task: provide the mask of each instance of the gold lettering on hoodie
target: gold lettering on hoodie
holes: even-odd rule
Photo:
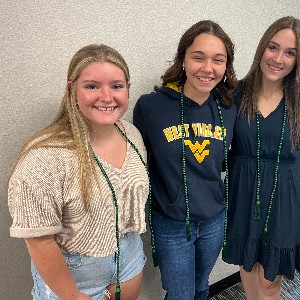
[[[216,125],[212,131],[213,126],[211,124],[199,123],[194,123],[191,125],[194,133],[195,138],[196,137],[205,137],[212,138],[220,140],[223,140],[222,135],[222,129],[220,126]],[[163,130],[163,131],[168,142],[171,142],[182,138],[181,129],[181,125],[173,125],[175,126],[168,127],[164,129]],[[184,124],[185,132],[185,138],[189,138],[190,137],[189,133],[189,129],[190,125],[188,124]],[[226,135],[226,128],[225,130],[225,137]]]

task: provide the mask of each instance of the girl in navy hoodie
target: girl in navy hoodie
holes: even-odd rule
[[[235,82],[235,74],[233,66],[234,48],[231,40],[218,24],[206,19],[195,24],[186,31],[181,38],[174,62],[162,77],[162,87],[150,94],[141,96],[134,109],[134,123],[141,131],[149,156],[149,168],[152,190],[152,200],[150,204],[150,224],[154,261],[158,263],[161,273],[162,285],[166,292],[166,300],[184,299],[206,300],[209,292],[208,278],[221,249],[224,235],[224,222],[227,197],[226,187],[221,177],[222,165],[227,169],[227,151],[231,142],[236,113],[236,107],[232,103],[232,92]]]

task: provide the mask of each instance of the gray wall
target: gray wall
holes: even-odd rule
[[[7,206],[7,181],[12,165],[25,141],[36,131],[50,122],[57,111],[64,88],[67,69],[70,58],[79,48],[91,43],[105,43],[119,50],[128,62],[132,77],[131,104],[125,119],[131,120],[133,106],[139,96],[152,90],[154,84],[160,83],[159,79],[173,57],[180,37],[189,26],[202,19],[211,19],[219,23],[232,38],[236,46],[236,69],[239,79],[247,72],[259,39],[268,25],[281,16],[290,15],[300,18],[300,9],[299,0],[266,0],[258,1],[240,0],[236,1],[230,0],[216,1],[206,0],[178,0],[174,1],[132,0],[115,1],[91,0],[46,0],[20,0],[12,1],[2,0],[0,4],[0,98],[0,154],[0,193],[1,197],[0,206],[0,300],[30,300],[31,279],[29,267],[29,258],[23,240],[9,238],[9,228],[11,221]],[[158,269],[154,269],[149,258],[145,272],[145,278],[140,299],[163,299]],[[212,283],[236,271],[236,267],[226,265],[219,260],[216,265],[211,278]],[[146,252],[150,255],[148,235],[144,235]]]

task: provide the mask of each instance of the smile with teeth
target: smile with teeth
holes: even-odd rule
[[[276,67],[272,65],[268,64],[268,66],[269,66],[271,70],[275,71],[279,71],[283,69],[283,68]]]
[[[213,80],[213,78],[211,77],[203,77],[197,76],[197,79],[204,82],[208,82]]]
[[[98,110],[103,111],[112,111],[116,108],[114,107],[96,107]]]

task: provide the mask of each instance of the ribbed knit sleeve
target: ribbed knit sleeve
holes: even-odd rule
[[[62,220],[63,198],[62,194],[65,174],[65,168],[60,149],[42,148],[31,150],[26,156],[17,166],[9,182],[8,197],[8,203],[10,212],[13,217],[13,224],[10,230],[11,235],[17,237],[35,237],[55,234],[61,231],[62,227],[61,220]]]

